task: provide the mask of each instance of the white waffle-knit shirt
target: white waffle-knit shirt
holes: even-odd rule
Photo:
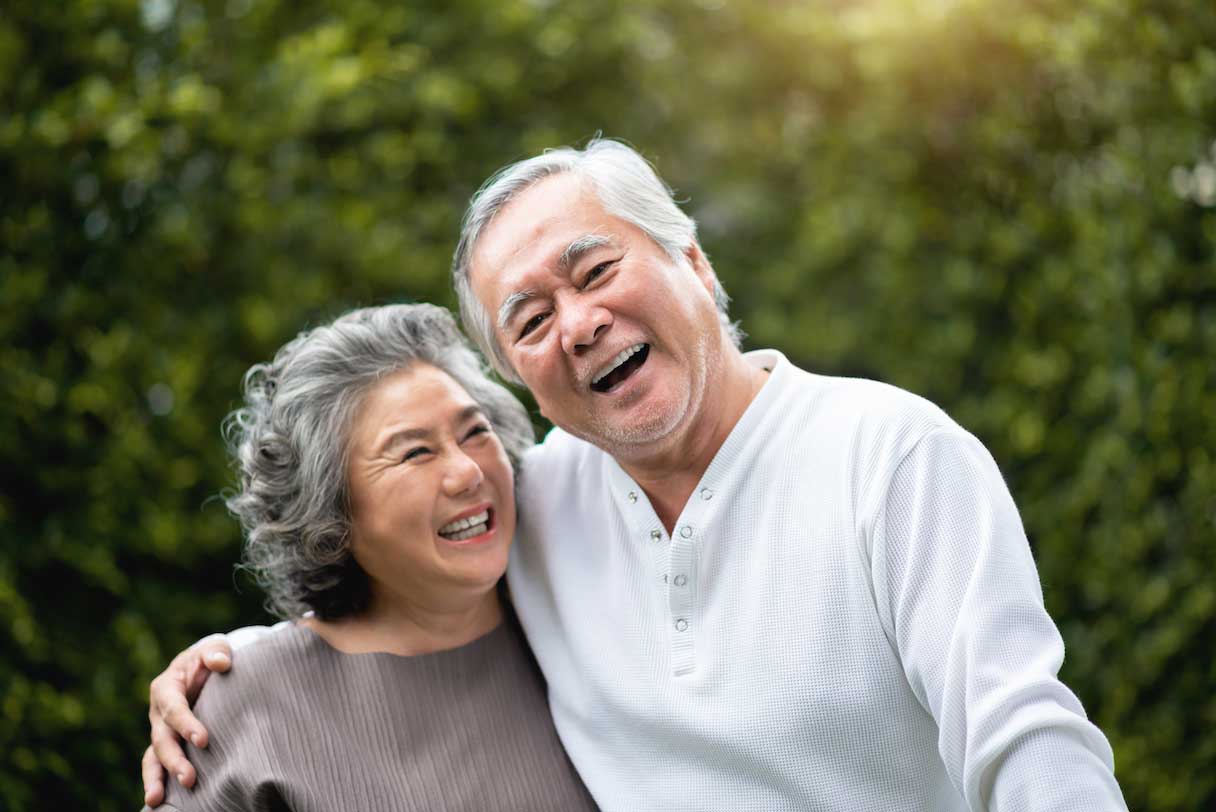
[[[997,467],[982,445],[931,403],[886,384],[808,374],[771,350],[747,356],[772,373],[715,457],[669,536],[642,491],[608,454],[557,429],[528,456],[519,483],[520,527],[508,572],[513,601],[549,685],[550,706],[561,740],[598,803],[606,810],[872,810],[944,812],[951,810],[1125,810],[1108,743],[1058,676],[1063,643],[1044,607],[1037,573],[1019,517]]]

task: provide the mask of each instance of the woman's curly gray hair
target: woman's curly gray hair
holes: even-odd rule
[[[244,377],[245,406],[228,415],[223,429],[239,472],[239,489],[225,500],[229,509],[240,521],[246,537],[243,566],[252,571],[267,595],[267,609],[282,617],[295,617],[310,609],[326,620],[364,610],[369,598],[369,580],[350,554],[351,526],[346,470],[351,423],[367,391],[382,378],[417,363],[431,364],[456,380],[481,407],[515,467],[535,437],[525,409],[506,388],[488,378],[483,364],[457,329],[448,311],[426,303],[366,308],[346,313],[328,325],[304,332],[280,349],[271,362],[253,366]]]

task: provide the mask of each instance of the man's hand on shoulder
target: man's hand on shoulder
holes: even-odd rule
[[[186,757],[181,745],[182,739],[187,739],[197,747],[206,748],[208,740],[208,732],[190,710],[211,672],[227,672],[231,666],[233,652],[222,635],[216,635],[205,639],[177,655],[165,670],[151,682],[149,715],[152,743],[143,756],[142,771],[145,792],[144,801],[150,808],[159,805],[165,798],[165,771],[174,774],[183,786],[192,788],[196,779],[195,770]]]

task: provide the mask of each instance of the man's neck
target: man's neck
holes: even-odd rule
[[[738,350],[732,347],[725,353],[722,375],[707,392],[694,420],[671,438],[647,449],[637,456],[617,455],[617,461],[645,492],[661,522],[670,533],[693,492],[717,453],[767,380],[766,371],[749,363]]]

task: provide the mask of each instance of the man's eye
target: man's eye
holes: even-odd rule
[[[539,313],[526,321],[521,329],[520,338],[527,336],[541,325],[547,316],[547,313]]]
[[[614,261],[605,261],[594,266],[585,276],[581,287],[585,288],[601,275],[612,265]]]

